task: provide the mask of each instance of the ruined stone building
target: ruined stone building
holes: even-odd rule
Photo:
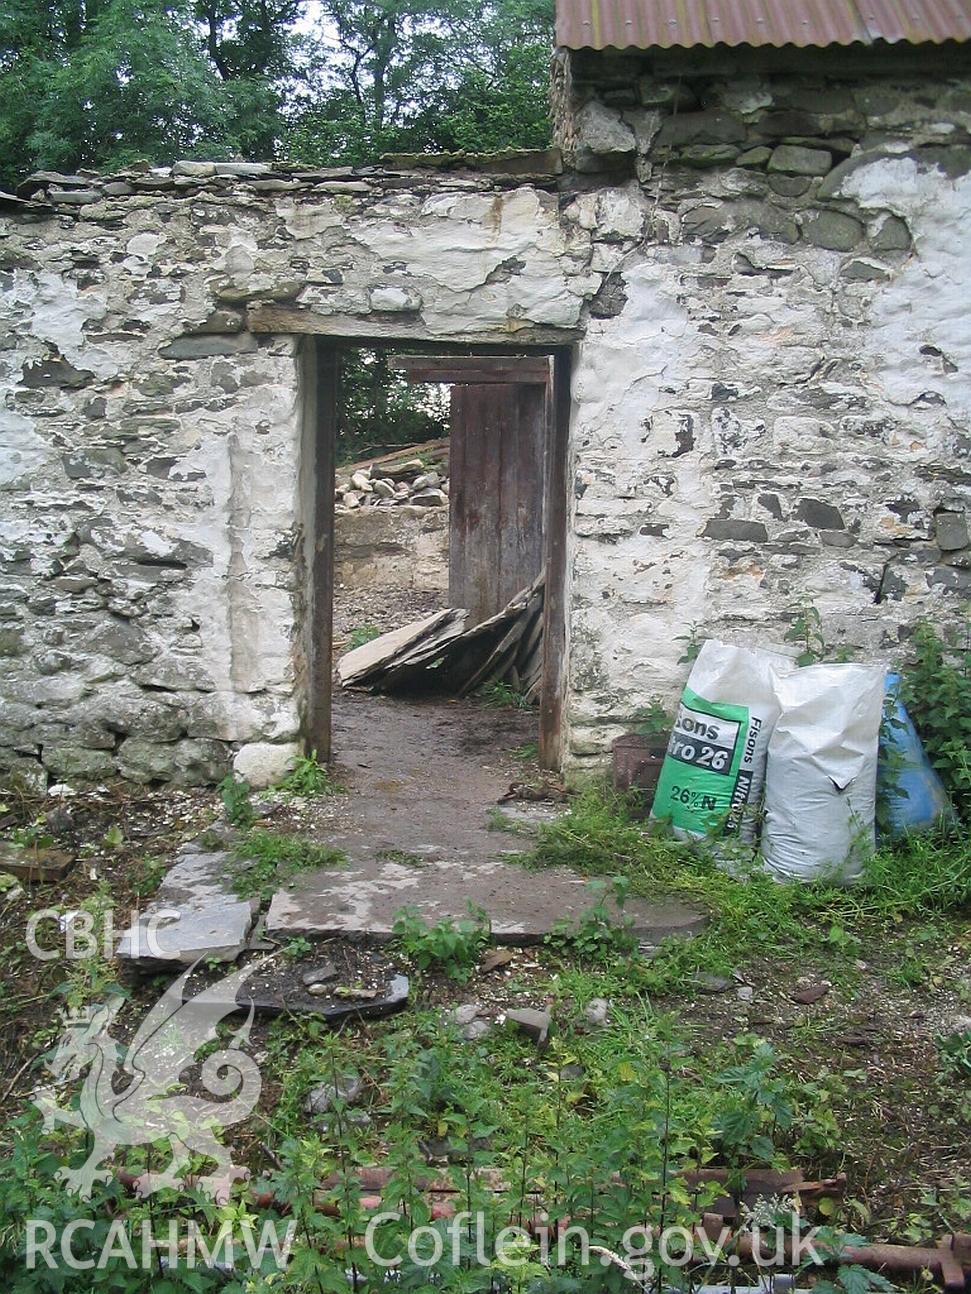
[[[633,712],[654,696],[671,698],[684,678],[684,639],[693,632],[755,642],[780,639],[796,607],[812,601],[832,639],[892,661],[916,617],[957,618],[971,588],[967,511],[971,497],[971,5],[940,0],[796,0],[785,6],[721,0],[560,0],[553,91],[556,150],[491,159],[413,159],[355,171],[195,161],[107,176],[37,174],[4,200],[0,228],[3,405],[0,444],[0,740],[4,766],[61,779],[112,774],[192,782],[220,777],[240,747],[306,741],[326,750],[334,358],[341,343],[389,343],[428,351],[552,357],[551,431],[546,453],[546,674],[542,711],[544,758],[574,771],[597,767]]]

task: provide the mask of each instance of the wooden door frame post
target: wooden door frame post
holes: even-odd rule
[[[331,721],[334,561],[334,500],[335,458],[340,365],[338,346],[320,337],[304,337],[300,352],[300,457],[299,492],[302,533],[302,612],[303,616],[301,734],[306,752],[315,752],[322,763],[330,759],[332,746]]]
[[[545,515],[546,544],[545,563],[546,577],[544,611],[544,662],[540,706],[539,759],[543,767],[556,770],[561,769],[564,752],[563,726],[568,675],[566,586],[567,566],[567,532],[569,497],[569,440],[570,430],[572,349],[563,345],[553,351],[552,415],[548,421],[549,439],[547,455]]]

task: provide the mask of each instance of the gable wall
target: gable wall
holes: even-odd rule
[[[971,78],[950,62],[928,75],[910,64],[756,73],[745,65],[631,60],[559,62],[557,113],[569,168],[562,176],[507,178],[429,172],[301,175],[244,166],[221,176],[200,165],[73,184],[38,183],[54,207],[18,210],[0,220],[0,433],[0,744],[5,765],[65,778],[112,773],[200,782],[221,775],[234,749],[253,742],[294,743],[301,723],[302,654],[299,352],[307,334],[423,341],[560,344],[575,341],[568,548],[568,767],[598,768],[635,710],[656,695],[671,701],[685,677],[683,638],[691,628],[755,643],[781,639],[798,605],[813,600],[832,640],[884,659],[898,657],[916,615],[957,621],[971,589],[967,513],[971,497],[971,327],[966,304],[971,295]]]

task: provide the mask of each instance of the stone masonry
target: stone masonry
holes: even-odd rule
[[[314,337],[574,346],[568,581],[567,767],[597,768],[634,710],[656,695],[671,700],[686,674],[679,660],[689,628],[754,642],[780,639],[796,605],[813,599],[834,639],[891,660],[917,615],[956,620],[971,588],[967,511],[971,500],[971,256],[971,74],[967,65],[868,52],[864,69],[835,52],[754,67],[702,51],[696,59],[574,55],[558,64],[556,114],[564,157],[501,159],[493,169],[427,167],[326,172],[197,162],[112,176],[35,176],[0,219],[0,373],[0,742],[4,767],[59,780],[111,774],[199,783],[220,776],[239,747],[268,742],[292,749],[301,729],[301,362]]]

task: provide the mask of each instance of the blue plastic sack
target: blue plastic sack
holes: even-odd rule
[[[886,683],[887,694],[884,723],[881,728],[878,773],[878,796],[884,811],[878,815],[883,834],[896,839],[906,834],[928,830],[954,813],[939,776],[930,763],[911,719],[900,697],[900,674],[888,672]]]

